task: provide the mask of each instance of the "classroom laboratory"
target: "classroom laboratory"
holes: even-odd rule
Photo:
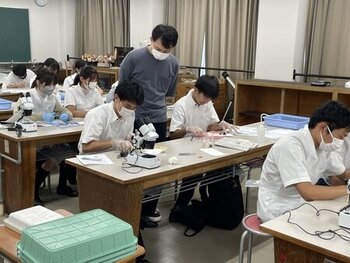
[[[350,37],[350,2],[344,0],[60,0],[0,0],[0,262],[68,262],[235,263],[252,262],[267,263],[350,262]]]

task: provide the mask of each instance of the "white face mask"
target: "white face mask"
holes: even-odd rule
[[[126,119],[131,117],[135,115],[135,111],[133,110],[127,109],[123,107],[122,107],[119,113],[123,119]]]
[[[48,86],[44,86],[43,93],[48,96],[52,95],[53,91],[55,90],[55,86],[53,85],[46,85]]]
[[[88,87],[90,87],[88,88],[92,90],[96,88],[97,88],[97,82],[89,82]]]
[[[160,60],[164,60],[171,54],[169,53],[163,53],[157,50],[152,48],[152,55],[153,55],[155,59]]]
[[[334,140],[330,143],[325,143],[322,134],[322,132],[320,133],[321,137],[321,141],[319,147],[319,149],[326,152],[330,152],[335,151],[341,148],[343,144],[344,141],[340,139],[336,138],[334,138],[327,124],[327,128],[330,134],[333,139]]]

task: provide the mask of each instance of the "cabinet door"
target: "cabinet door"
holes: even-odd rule
[[[182,97],[186,95],[187,95],[187,94],[194,86],[194,84],[188,83],[179,83],[177,84],[175,100],[177,101],[178,100]]]

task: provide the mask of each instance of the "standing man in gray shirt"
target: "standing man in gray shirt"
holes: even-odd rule
[[[166,97],[175,95],[179,63],[177,59],[171,52],[176,45],[178,38],[178,34],[175,28],[171,26],[160,24],[153,29],[151,37],[151,45],[131,51],[124,59],[120,67],[119,82],[130,78],[135,80],[144,88],[145,99],[143,105],[137,107],[136,112],[136,119],[148,117],[153,124],[159,136],[158,142],[166,140],[167,122],[167,116]]]
[[[145,47],[134,50],[127,54],[120,66],[119,81],[130,79],[136,80],[143,88],[144,92],[144,103],[137,106],[135,120],[142,118],[148,117],[153,124],[159,136],[157,143],[166,140],[167,124],[167,114],[166,97],[175,95],[178,71],[179,71],[179,63],[176,57],[170,53],[176,45],[178,38],[178,34],[175,28],[171,26],[160,24],[155,27],[152,31],[151,39],[151,44]],[[141,214],[141,228],[146,227],[157,227],[161,217],[159,211],[156,210],[158,198],[154,198],[155,200],[143,203]],[[156,195],[160,193],[161,189],[153,189],[147,195]],[[139,244],[143,245],[143,241],[140,233],[139,238]],[[134,128],[139,128],[135,121]]]

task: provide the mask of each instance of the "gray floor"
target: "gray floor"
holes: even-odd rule
[[[167,219],[171,207],[173,206],[174,200],[174,196],[168,196],[160,199],[159,208],[163,217],[158,228],[148,229],[143,230],[142,233],[145,243],[146,251],[146,258],[153,263],[174,263],[189,262],[193,263],[202,262],[219,263],[223,262],[232,263],[238,262],[238,257],[240,240],[243,229],[241,225],[233,231],[218,229],[207,226],[199,233],[193,237],[187,237],[183,235],[185,227],[180,224],[174,223],[169,223]],[[73,198],[58,196],[53,193],[49,194],[45,188],[42,197],[47,202],[45,206],[53,210],[61,208],[65,209],[74,213],[78,213],[78,198]],[[273,249],[272,238],[254,238],[253,261],[262,263],[273,262]],[[257,190],[251,187],[250,196],[249,214],[256,211],[256,198]],[[58,175],[52,176],[52,188],[54,193]],[[244,180],[241,185],[244,186]],[[2,222],[0,217],[0,223]]]

